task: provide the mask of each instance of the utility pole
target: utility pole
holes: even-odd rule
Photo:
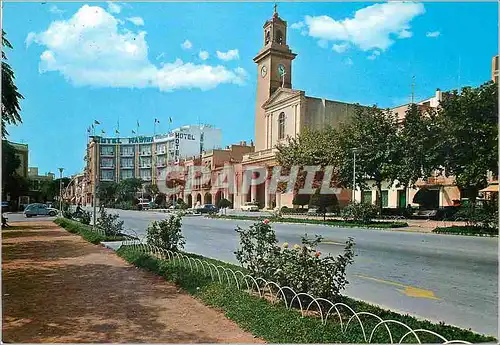
[[[96,187],[97,182],[98,172],[97,173],[98,166],[97,161],[98,163],[98,141],[94,135],[93,142],[94,146],[93,165],[93,197],[92,196],[93,202],[93,230],[95,233],[96,229],[96,207],[97,199],[96,195],[97,189],[97,185]]]
[[[60,213],[62,216],[62,197],[63,193],[62,188],[62,180],[63,172],[64,168],[59,168],[60,174],[60,191],[59,195],[60,207]]]
[[[352,197],[353,203],[355,203],[356,182],[356,154],[357,148],[353,148],[353,199]]]

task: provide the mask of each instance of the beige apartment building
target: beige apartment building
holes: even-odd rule
[[[492,58],[492,66],[491,70],[492,72],[491,79],[496,83],[498,83],[499,73],[499,55],[497,55]]]

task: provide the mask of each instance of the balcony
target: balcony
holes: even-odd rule
[[[100,181],[114,181],[114,177],[112,176],[101,176]]]
[[[132,166],[128,165],[124,166],[122,164],[121,169],[134,169],[134,168],[133,164]]]
[[[157,150],[156,152],[156,155],[163,155],[167,153],[167,150],[165,149],[161,150]]]
[[[149,169],[153,166],[150,164],[141,164],[140,167],[142,169]]]
[[[149,156],[153,155],[151,153],[151,151],[142,151],[141,153],[140,151],[140,156]]]
[[[134,156],[134,152],[122,152],[119,154],[123,157],[130,157]]]
[[[141,179],[144,181],[151,181],[151,176],[141,176]]]
[[[101,164],[100,168],[103,169],[114,169],[115,167],[115,165],[103,165]]]

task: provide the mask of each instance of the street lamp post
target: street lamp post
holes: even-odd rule
[[[62,182],[63,172],[64,168],[59,168],[60,174],[60,191],[59,195],[60,203],[60,212],[62,215],[62,197],[63,193],[62,188]]]
[[[355,204],[356,181],[356,153],[358,149],[356,148],[354,148],[352,149],[353,153],[353,195],[352,199]]]

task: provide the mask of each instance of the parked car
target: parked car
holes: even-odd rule
[[[209,214],[218,212],[218,208],[215,205],[211,204],[204,204],[199,207],[195,208],[195,213],[199,213],[202,214],[207,213]]]
[[[6,202],[2,202],[1,205],[1,212],[4,213],[9,211],[9,203],[5,201]]]
[[[29,218],[29,217],[42,215],[45,216],[56,216],[58,212],[58,210],[54,208],[48,207],[44,204],[38,203],[33,203],[35,204],[30,204],[25,208],[24,213],[25,217]]]
[[[250,202],[246,202],[245,204],[241,206],[241,210],[244,211],[251,211],[249,212],[255,211],[259,211],[259,208],[257,204]]]

